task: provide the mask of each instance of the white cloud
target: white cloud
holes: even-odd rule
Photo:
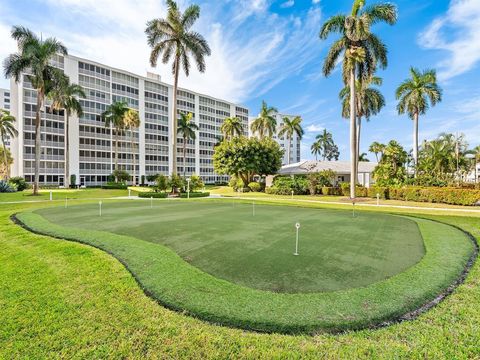
[[[217,6],[204,4],[199,22],[194,28],[206,37],[212,50],[212,55],[207,58],[207,69],[205,74],[200,74],[193,65],[188,79],[181,75],[180,86],[229,100],[243,102],[253,95],[260,96],[286,78],[297,73],[308,63],[318,55],[321,44],[318,40],[317,34],[321,18],[320,8],[310,10],[300,27],[298,19],[291,17],[281,17],[268,11],[270,4],[270,0],[243,0],[239,1],[228,1]],[[75,22],[66,21],[22,23],[38,33],[55,36],[67,46],[71,54],[90,59],[142,75],[151,69],[148,62],[150,49],[147,45],[144,31],[146,22],[155,17],[164,17],[166,10],[161,0],[145,0],[140,3],[127,0],[61,0],[38,0],[45,8],[45,15],[50,11],[55,11],[57,19],[70,19],[75,16]],[[160,74],[163,80],[170,83],[172,80],[170,64],[159,64],[154,71]],[[3,57],[15,50],[15,44],[10,41],[7,34],[0,33],[0,42],[9,42],[0,48]],[[0,22],[0,32],[8,28],[14,24],[3,18]],[[180,0],[180,5],[183,9],[187,2]]]
[[[307,132],[319,132],[324,130],[325,128],[326,127],[320,124],[312,124],[306,127],[306,129]]]
[[[283,8],[289,8],[294,6],[295,5],[295,1],[293,0],[288,0],[284,2],[280,5]]]
[[[312,4],[319,4],[320,2],[320,0],[312,0]]]
[[[436,65],[440,68],[439,75],[439,80],[447,80],[470,70],[477,64],[480,59],[480,33],[477,28],[480,23],[480,1],[476,0],[452,0],[449,9],[445,15],[435,19],[419,37],[419,44],[425,48],[432,49],[444,50],[448,52],[447,57]]]

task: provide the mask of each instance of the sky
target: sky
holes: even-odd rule
[[[207,59],[207,71],[201,74],[193,68],[189,77],[181,76],[180,86],[247,106],[252,116],[258,114],[262,99],[284,113],[302,116],[305,134],[302,144],[302,159],[311,159],[310,147],[316,135],[325,129],[332,133],[341,153],[341,159],[348,159],[348,121],[342,118],[338,93],[343,85],[339,66],[328,79],[322,75],[322,64],[330,45],[338,36],[334,35],[326,40],[320,40],[318,34],[323,22],[332,15],[350,12],[352,0],[194,0],[201,8],[201,17],[193,28],[207,38],[213,53]],[[373,141],[386,142],[395,139],[408,149],[412,146],[412,121],[405,115],[399,116],[396,111],[395,88],[408,76],[411,65],[420,69],[436,69],[440,85],[443,90],[443,101],[420,118],[420,140],[431,139],[441,132],[464,133],[470,145],[475,146],[480,143],[480,31],[480,0],[396,0],[399,13],[398,23],[393,26],[382,24],[374,25],[373,30],[388,46],[388,68],[377,73],[384,79],[380,89],[386,98],[386,107],[362,127],[361,152],[366,152]],[[22,25],[45,37],[54,36],[66,45],[70,53],[142,75],[151,70],[161,75],[164,82],[172,83],[171,66],[160,64],[155,70],[149,67],[149,50],[144,32],[146,21],[166,15],[166,6],[163,0],[0,0],[0,59],[16,50],[15,42],[9,37],[12,25]],[[178,0],[182,10],[193,1]],[[10,82],[2,77],[0,87],[8,87]],[[367,0],[367,5],[375,2]]]

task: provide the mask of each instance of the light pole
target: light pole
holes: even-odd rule
[[[188,178],[186,179],[187,183],[187,199],[189,199],[190,187],[191,178]]]
[[[296,240],[295,253],[293,255],[297,256],[299,255],[298,251],[298,247],[299,235],[300,223],[297,222],[295,225],[296,231]]]

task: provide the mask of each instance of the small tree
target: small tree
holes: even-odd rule
[[[200,176],[193,174],[190,178],[190,191],[195,191],[203,188],[204,187],[204,183]]]
[[[120,183],[125,183],[130,179],[130,175],[128,172],[121,170],[115,170],[114,172],[113,170],[112,176]]]
[[[159,191],[164,192],[168,187],[168,178],[164,175],[161,174],[157,176],[155,180],[155,191]]]
[[[177,174],[172,174],[168,182],[168,184],[172,189],[172,193],[176,193],[176,189],[183,187],[184,183],[182,177]]]

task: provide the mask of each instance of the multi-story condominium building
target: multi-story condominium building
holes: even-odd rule
[[[10,100],[10,91],[11,90],[7,89],[0,88],[0,109],[4,109],[5,110],[10,111],[10,105],[11,107]],[[7,137],[5,140],[5,144],[8,148],[10,145],[10,139],[7,135]]]
[[[282,149],[285,150],[284,155],[282,161],[282,165],[285,165],[300,162],[301,155],[301,139],[295,134],[292,138],[290,142],[290,158],[287,150],[289,142],[286,136],[279,137],[278,134],[282,126],[283,122],[283,118],[287,118],[292,119],[298,115],[289,115],[278,113],[276,113],[277,127],[276,133],[273,137],[279,144]],[[249,118],[249,136],[255,136],[251,130],[251,124],[256,118]]]
[[[145,77],[70,55],[58,57],[51,63],[65,72],[73,83],[77,83],[84,87],[87,97],[80,100],[84,113],[79,119],[74,113],[69,120],[69,155],[70,173],[76,176],[77,185],[94,186],[104,184],[114,169],[114,129],[106,127],[101,115],[110,103],[117,101],[126,101],[131,108],[139,111],[141,127],[132,133],[127,131],[120,134],[118,147],[119,159],[119,169],[133,174],[133,156],[135,156],[137,183],[142,175],[172,174],[172,140],[175,135],[171,126],[173,87],[161,81],[160,76],[150,73]],[[230,102],[184,89],[179,89],[177,98],[178,112],[192,113],[194,121],[200,127],[195,141],[188,141],[186,161],[183,165],[183,138],[177,134],[177,173],[182,174],[185,166],[186,175],[197,174],[207,183],[227,181],[228,177],[215,174],[212,161],[213,149],[221,135],[220,128],[225,117],[236,116],[243,121],[246,136],[248,132],[248,109]],[[19,136],[11,142],[14,160],[13,174],[23,176],[29,181],[33,181],[34,167],[34,121],[36,106],[36,93],[25,74],[18,83],[11,81],[12,113],[17,119]],[[62,185],[64,181],[65,147],[65,112],[51,111],[48,100],[42,113],[41,136],[42,146],[40,184]]]

